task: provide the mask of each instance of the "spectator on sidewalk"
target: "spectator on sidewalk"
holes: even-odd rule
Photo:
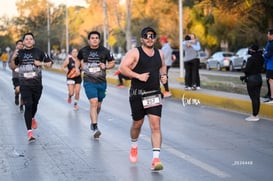
[[[249,48],[248,52],[251,56],[248,58],[245,69],[243,70],[245,74],[245,79],[247,86],[247,90],[251,100],[252,106],[252,115],[246,118],[245,120],[248,121],[259,121],[259,117],[258,116],[260,108],[260,95],[262,84],[262,77],[261,75],[264,62],[263,56],[261,51],[259,51],[259,47],[257,45],[253,45]]]
[[[184,60],[185,74],[185,89],[188,90],[196,90],[197,88],[197,73],[195,72],[199,71],[196,69],[199,69],[198,64],[198,55],[197,51],[200,50],[200,44],[193,40],[191,38],[192,35],[187,35],[186,34],[185,39],[182,43],[185,54]]]
[[[173,62],[172,58],[172,54],[173,50],[170,45],[167,39],[168,38],[164,36],[160,38],[160,42],[162,47],[161,49],[163,53],[165,61],[166,67],[167,65],[167,69],[166,73],[168,77],[169,68],[170,69],[171,67]],[[168,81],[164,84],[163,85],[165,90],[163,94],[165,98],[166,97],[170,97],[172,95],[169,89]]]
[[[267,34],[268,40],[268,41],[265,48],[263,56],[264,56],[265,62],[266,73],[266,77],[268,80],[269,85],[270,97],[266,100],[264,102],[269,104],[273,104],[273,29],[269,29]]]

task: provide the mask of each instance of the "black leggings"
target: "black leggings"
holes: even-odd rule
[[[248,77],[247,84],[247,90],[251,100],[252,104],[252,114],[255,116],[257,116],[259,112],[260,106],[260,93],[262,84],[262,80],[260,76],[259,78],[260,75],[256,75],[259,77],[257,79],[257,76],[254,80],[249,78]]]
[[[29,86],[21,86],[20,88],[22,99],[24,100],[25,110],[24,114],[25,122],[27,130],[31,130],[32,117],[33,118],[34,118],[37,111],[38,104],[42,93],[42,86],[40,85],[38,86],[33,87]]]

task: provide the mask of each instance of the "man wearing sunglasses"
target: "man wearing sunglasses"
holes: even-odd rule
[[[155,48],[154,47],[156,40],[156,33],[154,29],[150,27],[145,27],[141,32],[141,36],[140,40],[142,44],[141,46],[130,50],[125,56],[120,65],[119,69],[122,74],[131,78],[130,96],[129,98],[133,122],[130,130],[131,142],[130,161],[133,163],[137,162],[138,156],[137,154],[138,150],[138,145],[137,141],[143,124],[145,115],[148,115],[149,123],[151,130],[151,139],[153,151],[153,157],[151,169],[154,170],[162,170],[163,166],[159,158],[162,139],[160,124],[162,108],[162,94],[160,90],[160,81],[163,85],[167,82],[166,67],[162,51]]]

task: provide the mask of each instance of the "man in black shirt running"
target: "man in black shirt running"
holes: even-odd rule
[[[97,31],[91,31],[88,35],[88,43],[90,44],[80,49],[77,57],[81,62],[81,67],[84,73],[83,78],[83,84],[85,92],[90,104],[90,115],[91,123],[90,128],[93,132],[93,138],[98,139],[102,132],[98,128],[98,116],[101,109],[102,102],[106,95],[107,82],[106,81],[106,70],[114,67],[115,63],[114,59],[109,50],[104,47],[100,45],[100,33]]]
[[[48,67],[52,66],[53,62],[45,52],[38,48],[34,47],[35,42],[33,33],[27,33],[23,35],[23,39],[24,48],[13,54],[11,61],[11,68],[19,72],[20,88],[22,99],[24,100],[25,110],[24,116],[27,129],[27,133],[29,142],[31,142],[35,140],[32,130],[37,128],[37,123],[35,119],[35,115],[37,111],[38,104],[41,96],[43,87],[42,84],[42,66]]]

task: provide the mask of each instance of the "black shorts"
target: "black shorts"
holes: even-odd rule
[[[161,117],[162,107],[162,105],[157,106],[144,109],[142,102],[142,98],[141,95],[131,95],[129,98],[129,99],[131,110],[132,117],[134,121],[142,120],[140,119],[144,118],[144,116],[149,114],[154,115]]]
[[[273,79],[273,70],[266,70],[266,78],[271,79]]]
[[[14,88],[17,88],[15,87],[20,86],[19,78],[12,78],[12,80]]]
[[[69,80],[71,80],[75,82],[73,84],[81,84],[82,80],[82,77],[80,76],[76,76],[78,77],[71,78],[67,78],[67,84],[72,84],[70,83],[69,82]]]

